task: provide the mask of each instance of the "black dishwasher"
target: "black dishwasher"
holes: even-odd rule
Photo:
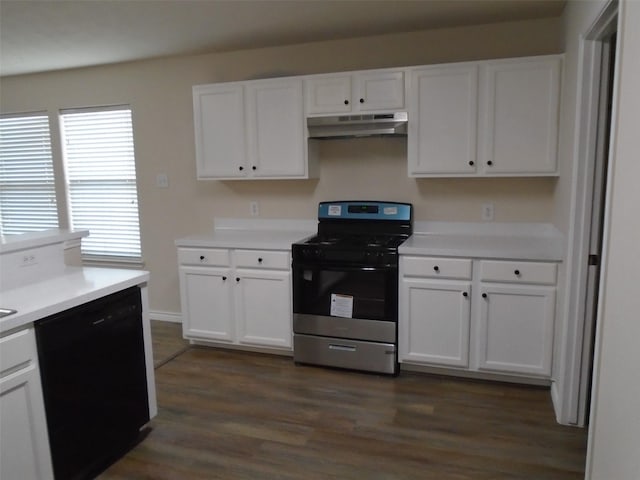
[[[56,480],[92,478],[131,447],[139,436],[140,430],[149,420],[148,399],[143,335],[141,297],[139,288],[133,287],[40,320],[35,323],[35,329],[53,467]]]

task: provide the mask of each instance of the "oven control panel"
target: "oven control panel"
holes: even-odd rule
[[[367,201],[335,201],[331,202],[319,202],[318,219],[371,220],[412,221],[412,205],[408,203]]]

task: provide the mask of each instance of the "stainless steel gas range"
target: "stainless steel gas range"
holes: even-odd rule
[[[311,239],[292,245],[294,362],[392,374],[398,374],[397,348],[398,300],[398,247],[412,233],[412,204],[375,201],[335,201],[319,203],[317,235]]]

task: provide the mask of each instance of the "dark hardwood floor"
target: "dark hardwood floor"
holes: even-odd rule
[[[159,412],[146,439],[101,475],[99,479],[350,479],[359,480],[424,479],[428,480],[495,479],[583,479],[587,430],[561,426],[555,422],[548,389],[466,380],[404,372],[397,378],[295,365],[291,358],[209,348],[191,347],[156,369]]]
[[[152,342],[154,365],[157,368],[189,348],[189,342],[182,338],[182,325],[178,323],[174,323],[161,321],[157,321],[151,320]]]

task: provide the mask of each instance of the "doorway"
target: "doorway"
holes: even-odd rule
[[[578,81],[580,89],[577,128],[577,168],[572,239],[570,246],[567,289],[570,312],[568,319],[569,327],[565,343],[566,353],[562,376],[563,389],[558,418],[560,423],[584,427],[588,421],[600,276],[600,266],[605,208],[607,195],[607,175],[613,102],[616,73],[615,63],[617,43],[618,0],[610,0],[582,40],[580,71]]]
[[[599,296],[599,290],[604,222],[609,152],[611,133],[615,57],[617,44],[617,36],[615,31],[601,40],[602,44],[599,93],[595,160],[592,190],[590,235],[589,236],[589,254],[587,260],[587,275],[585,301],[585,332],[583,344],[583,358],[580,375],[580,388],[579,397],[584,400],[579,403],[578,419],[584,419],[585,424],[589,416],[596,324]]]

